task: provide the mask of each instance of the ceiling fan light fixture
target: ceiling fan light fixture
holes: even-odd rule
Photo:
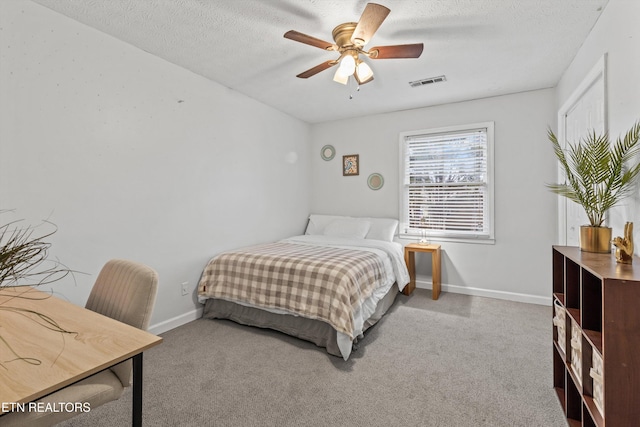
[[[354,57],[350,54],[345,54],[340,61],[340,64],[334,76],[333,80],[344,85],[348,83],[349,76],[354,75],[356,68],[356,61]]]
[[[341,59],[339,69],[341,73],[348,76],[354,74],[354,73],[356,69],[356,63],[355,59],[351,54],[347,54]]]
[[[342,72],[341,68],[337,68],[336,73],[334,75],[333,81],[346,85],[348,81],[350,75]]]
[[[373,72],[371,68],[363,61],[359,61],[356,67],[356,77],[359,83],[363,84],[369,81],[373,78]]]

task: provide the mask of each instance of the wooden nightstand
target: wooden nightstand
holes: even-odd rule
[[[410,283],[406,285],[402,292],[406,295],[410,295],[416,287],[415,280],[415,252],[430,252],[432,255],[432,299],[437,300],[439,296],[441,288],[441,245],[437,244],[429,244],[409,243],[404,248],[404,254],[406,265],[407,265],[410,277]]]

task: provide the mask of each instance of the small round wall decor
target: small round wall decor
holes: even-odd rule
[[[383,187],[384,183],[384,180],[382,175],[378,173],[373,173],[368,177],[367,182],[369,187],[373,190],[377,190]]]
[[[321,152],[321,156],[323,160],[328,161],[333,159],[335,155],[335,150],[333,146],[331,145],[326,145],[322,147]]]

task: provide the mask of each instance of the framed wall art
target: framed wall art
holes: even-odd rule
[[[359,155],[355,154],[347,155],[343,156],[343,176],[354,176],[359,175]]]

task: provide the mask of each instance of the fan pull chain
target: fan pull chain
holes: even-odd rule
[[[353,100],[352,86],[353,86],[352,82],[352,78],[351,75],[348,79],[349,96],[350,101],[352,98]],[[360,87],[359,83],[356,87],[356,92],[358,92],[360,91]],[[354,79],[353,79],[354,81],[356,80]]]

